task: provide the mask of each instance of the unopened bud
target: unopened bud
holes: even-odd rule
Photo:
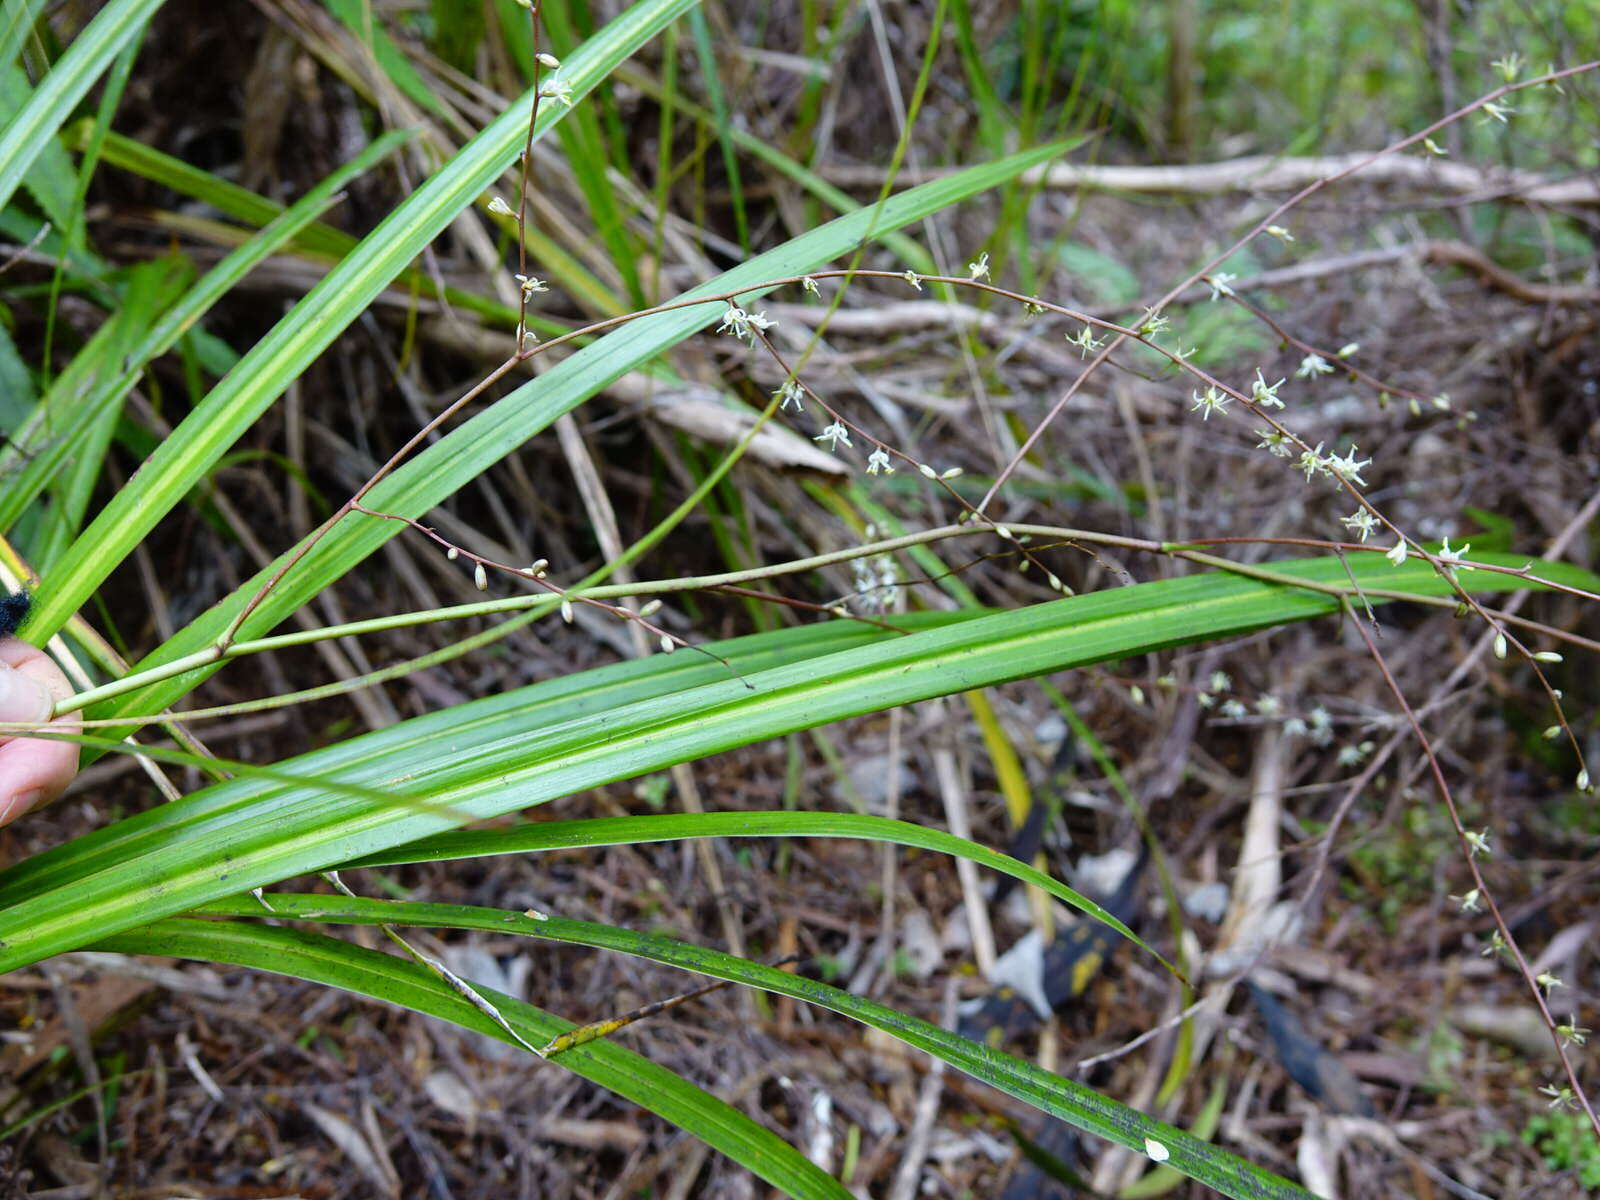
[[[474,583],[478,590],[483,591],[487,590],[488,584],[487,574],[484,565],[480,563],[475,566],[474,573]]]
[[[545,52],[541,52],[536,56],[539,63],[544,67],[551,70],[555,70],[559,69],[561,65],[560,60],[553,55]]]
[[[458,547],[451,546],[447,551],[447,559],[450,561],[454,561],[458,558],[459,552]]]
[[[1543,663],[1559,663],[1563,661],[1563,656],[1558,653],[1550,651],[1540,651],[1533,655],[1534,660]]]
[[[1496,633],[1493,644],[1493,652],[1496,658],[1502,660],[1506,658],[1507,654],[1507,639],[1503,633]]]
[[[487,206],[488,211],[495,215],[507,217],[515,217],[515,212],[504,199],[497,195],[492,198]]]
[[[527,569],[526,573],[535,578],[542,578],[545,574],[548,565],[548,559],[540,558],[532,563]]]
[[[673,639],[669,636],[664,635],[660,637],[658,644],[663,653],[671,653],[676,647]]]
[[[560,605],[560,614],[563,621],[569,624],[573,623],[573,606],[569,600],[563,598]]]
[[[643,618],[647,618],[653,615],[662,608],[662,601],[659,599],[652,599],[642,606],[639,612],[639,616]]]

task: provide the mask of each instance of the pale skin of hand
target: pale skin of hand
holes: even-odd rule
[[[76,776],[79,760],[79,746],[74,743],[0,733],[0,826],[58,797]],[[53,660],[40,649],[11,636],[0,640],[0,722],[48,722],[54,704],[73,694],[72,686]],[[65,716],[54,723],[65,732],[74,732],[79,726],[77,716]]]

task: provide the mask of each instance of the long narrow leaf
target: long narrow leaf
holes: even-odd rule
[[[54,142],[55,134],[71,115],[74,108],[130,38],[134,37],[163,0],[111,0],[79,34],[62,58],[54,64],[23,108],[0,133],[0,208],[6,207],[32,162]]]
[[[112,410],[135,385],[147,364],[166,351],[254,268],[324,212],[336,193],[353,179],[377,164],[410,136],[402,131],[378,138],[269,223],[259,233],[223,259],[157,321],[145,323],[143,335],[134,346],[117,348],[115,369],[85,381],[69,368],[39,405],[38,420],[42,429],[48,420],[49,439],[30,445],[33,431],[25,426],[0,453],[0,471],[15,470],[0,498],[0,532],[8,528],[54,475],[74,444],[72,429],[89,426],[101,415]],[[71,398],[75,409],[71,428],[63,430],[55,416],[58,408]]]
[[[470,204],[509,166],[527,133],[527,104],[521,101],[484,130],[420,187],[302,299],[181,424],[84,532],[41,585],[32,628],[40,636],[52,635],[239,437],[451,220]],[[639,0],[569,58],[562,71],[575,96],[581,96],[696,0]],[[560,104],[542,105],[535,136],[546,133],[565,111]]]
[[[381,923],[478,930],[588,946],[648,959],[819,1005],[880,1030],[1060,1119],[1143,1154],[1152,1140],[1165,1149],[1167,1165],[1232,1197],[1308,1198],[1309,1193],[1179,1129],[1150,1118],[1079,1083],[906,1014],[809,978],[663,937],[590,922],[458,905],[356,899],[340,896],[270,894],[266,899],[279,919],[372,925]],[[252,899],[235,899],[206,906],[206,913],[258,918],[261,905]]]
[[[712,837],[828,837],[853,838],[921,848],[964,858],[1044,890],[1128,938],[1159,959],[1157,955],[1120,920],[1087,897],[1025,863],[949,833],[908,822],[861,814],[770,811],[760,812],[687,813],[526,824],[516,827],[442,834],[346,864],[351,867],[389,865],[592,846],[635,844]]]
[[[164,921],[105,940],[98,948],[118,953],[182,957],[264,970],[337,987],[359,995],[431,1015],[514,1045],[513,1038],[431,972],[412,962],[312,933],[236,923],[176,919]],[[731,1106],[651,1061],[609,1042],[598,1041],[563,1054],[551,1064],[584,1077],[688,1130],[761,1178],[804,1200],[849,1200],[849,1192],[786,1143]],[[573,1025],[515,998],[473,985],[490,998],[518,1035],[533,1045],[543,1045]]]
[[[1323,615],[1339,607],[1333,595],[1227,574],[1205,574],[1105,591],[868,642],[849,649],[615,706],[530,723],[517,704],[541,693],[536,686],[461,735],[452,722],[475,715],[475,705],[408,722],[284,764],[303,777],[325,772],[341,783],[390,791],[392,802],[254,780],[227,781],[88,837],[90,853],[68,847],[27,860],[0,875],[0,972],[22,966],[100,936],[210,900],[359,857],[595,786],[845,718],[970,689]],[[1395,568],[1375,555],[1362,564],[1327,558],[1284,566],[1280,573],[1320,585],[1342,582],[1348,572],[1391,590],[1438,596],[1446,586],[1424,562]],[[1474,572],[1464,578],[1482,591],[1527,587],[1519,576]],[[561,683],[568,698],[583,696],[582,678]],[[1550,576],[1587,574],[1544,563]],[[755,643],[767,649],[789,643],[776,636]]]
[[[531,437],[629,371],[638,368],[718,317],[719,308],[709,304],[659,313],[628,323],[562,360],[424,450],[369,493],[365,503],[381,511],[420,517]],[[851,251],[864,237],[918,220],[986,189],[1058,154],[1061,148],[1047,145],[891,196],[880,209],[864,210],[835,220],[762,255],[685,294],[686,299],[746,289],[754,296],[765,281],[804,273]],[[355,516],[339,525],[289,571],[243,627],[242,637],[270,628],[376,550],[402,529],[396,522]],[[211,644],[269,575],[269,567],[148,657],[142,666],[168,661]],[[160,711],[206,676],[200,672],[129,696],[95,715],[107,717],[129,712]],[[35,629],[50,628],[44,616],[35,616]]]

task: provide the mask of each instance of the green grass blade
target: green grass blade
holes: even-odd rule
[[[680,681],[715,668],[715,679],[664,691],[661,675],[639,667],[573,677],[419,718],[279,764],[296,775],[387,791],[392,798],[372,800],[328,789],[240,780],[217,784],[0,872],[0,971],[14,969],[101,936],[229,894],[323,868],[600,785],[830,722],[953,693],[1337,612],[1337,597],[1227,573],[1156,581],[965,620],[908,624],[920,631],[900,637],[872,629],[849,649],[809,656],[792,647],[826,644],[829,634],[803,627],[745,640],[744,645],[789,661],[733,677],[715,662],[696,667]],[[1426,562],[1394,567],[1375,554],[1358,563],[1324,559],[1281,565],[1281,574],[1322,585],[1343,583],[1348,570],[1371,585],[1424,596],[1450,594]],[[1463,580],[1484,592],[1528,587],[1530,580],[1511,574],[1469,572]],[[1550,563],[1540,566],[1551,578],[1588,579],[1587,573]]]
[[[333,986],[361,996],[433,1016],[514,1045],[509,1035],[432,973],[416,963],[312,933],[240,923],[174,919],[106,939],[96,948],[116,953],[179,957],[258,969]],[[850,1192],[782,1140],[733,1107],[647,1059],[608,1041],[596,1041],[560,1055],[550,1063],[589,1080],[688,1130],[760,1178],[803,1200],[849,1200]],[[572,1028],[572,1024],[514,998],[480,987],[520,1037],[538,1047]]]
[[[729,134],[731,121],[709,26],[703,10],[697,8],[690,14],[689,24],[713,116],[726,174],[739,244],[747,254],[749,250],[749,231],[737,154]]]
[[[1060,1119],[1144,1155],[1148,1138],[1161,1144],[1168,1151],[1167,1165],[1231,1197],[1305,1200],[1310,1193],[1188,1133],[1144,1115],[1085,1086],[901,1012],[815,980],[672,939],[596,923],[457,905],[357,899],[340,896],[269,894],[267,899],[276,918],[365,925],[388,924],[493,931],[498,937],[514,934],[550,941],[583,945],[652,960],[815,1004],[878,1029]],[[258,918],[261,906],[252,898],[232,899],[207,906],[207,914]]]
[[[344,186],[386,157],[410,136],[402,132],[380,137],[266,225],[262,231],[221,261],[167,312],[127,314],[140,326],[143,336],[130,346],[118,342],[105,357],[116,369],[103,370],[98,362],[78,364],[64,372],[38,407],[37,434],[30,424],[0,451],[0,473],[16,469],[0,498],[0,531],[9,528],[55,474],[76,443],[75,429],[89,428],[107,412],[113,411],[137,382],[147,364],[167,351],[247,274],[317,218]],[[70,402],[74,409],[73,419],[64,428],[59,413]]]
[[[476,200],[511,163],[526,136],[528,107],[521,101],[484,130],[423,184],[301,300],[176,429],[69,549],[39,589],[32,627],[41,637],[55,632],[243,433],[452,219]],[[576,97],[582,95],[696,0],[640,0],[570,57],[562,70]],[[535,134],[546,133],[565,113],[561,105],[543,105]]]
[[[264,226],[283,213],[286,206],[115,132],[107,132],[102,155],[105,162],[211,206],[228,215],[256,226]],[[397,277],[397,282],[471,312],[494,325],[509,329],[516,325],[517,310],[481,294],[449,286],[440,288],[430,273],[410,267]],[[292,246],[306,254],[335,263],[352,253],[359,239],[320,221],[307,225],[292,240]],[[86,120],[70,128],[64,135],[70,148],[81,149],[87,145],[92,125]],[[558,333],[566,327],[549,322],[530,318],[530,326],[542,332]]]
[[[629,371],[638,368],[719,317],[721,306],[709,304],[646,316],[622,326],[557,363],[422,451],[368,494],[365,503],[376,510],[420,517],[531,437]],[[763,281],[804,273],[853,250],[863,237],[923,218],[1058,155],[1060,147],[1047,145],[902,192],[878,207],[844,216],[735,268],[684,295],[688,299],[746,288],[745,297],[758,296]],[[400,532],[399,523],[362,517],[345,520],[293,567],[240,631],[246,638],[273,626]],[[148,657],[144,665],[169,661],[210,645],[269,574],[264,571]],[[160,710],[205,677],[199,673],[131,696],[97,715]],[[38,614],[32,628],[48,630],[51,624]]]
[[[729,127],[726,134],[736,148],[764,164],[822,201],[837,214],[846,214],[857,210],[863,206],[848,194],[773,145],[737,127]],[[670,96],[661,84],[638,71],[619,72],[620,76],[660,103],[668,102],[694,120],[716,130],[715,115],[677,92]],[[937,266],[930,254],[914,240],[900,233],[887,232],[880,235],[884,246],[892,251],[911,269],[923,274],[937,274]],[[1063,153],[1077,143],[1063,143]]]
[[[0,133],[0,209],[6,206],[34,160],[55,142],[55,136],[92,85],[126,43],[142,29],[144,23],[160,6],[163,0],[113,0],[100,11],[47,74],[20,111]]]
[[[0,14],[0,64],[12,64],[19,53],[24,42],[33,28],[37,16],[46,0],[8,0]]]
[[[773,811],[742,811],[715,813],[686,813],[525,824],[517,827],[441,834],[343,865],[350,867],[390,865],[559,849],[723,837],[824,837],[853,838],[920,848],[973,861],[1041,889],[1118,932],[1161,961],[1166,962],[1123,923],[1092,900],[1023,862],[947,832],[897,820],[861,814]]]

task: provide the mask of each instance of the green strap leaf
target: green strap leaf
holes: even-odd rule
[[[819,1005],[880,1030],[1058,1118],[1142,1154],[1151,1139],[1167,1149],[1167,1165],[1232,1197],[1303,1199],[1311,1194],[1179,1129],[1146,1116],[1079,1083],[906,1014],[823,983],[716,951],[657,936],[590,922],[459,905],[356,899],[340,896],[268,894],[265,898],[277,918],[367,925],[384,924],[482,930],[604,949],[671,965]],[[211,915],[259,917],[260,903],[249,897],[212,903],[203,910]]]
[[[476,200],[511,163],[527,135],[527,99],[515,103],[404,201],[276,325],[182,422],[82,534],[40,585],[31,629],[40,636],[52,635],[247,429],[451,220]],[[584,94],[696,0],[639,0],[569,58],[562,71],[575,96]],[[560,104],[541,105],[535,136],[545,134],[566,111]]]
[[[904,821],[859,814],[776,811],[689,813],[531,823],[515,827],[440,834],[343,865],[350,867],[380,866],[592,846],[638,844],[710,837],[833,837],[869,840],[920,848],[964,858],[1040,888],[1135,943],[1171,969],[1170,965],[1122,922],[1091,899],[1025,863],[949,833]]]
[[[181,957],[258,969],[333,986],[366,997],[434,1016],[513,1045],[513,1038],[434,974],[415,963],[313,933],[239,923],[173,919],[105,939],[96,948],[118,953]],[[803,1200],[850,1200],[850,1193],[788,1144],[731,1106],[662,1067],[611,1042],[597,1041],[558,1056],[550,1064],[584,1077],[689,1131],[766,1181]],[[572,1024],[515,998],[473,985],[492,1001],[518,1035],[538,1047],[572,1028]]]
[[[79,34],[62,58],[53,65],[22,109],[0,133],[0,209],[6,207],[33,162],[50,147],[56,145],[55,136],[85,94],[126,43],[136,35],[163,0],[111,0]]]
[[[609,670],[565,679],[411,721],[279,765],[299,775],[387,793],[389,798],[251,778],[224,782],[12,867],[0,876],[0,971],[13,969],[112,932],[210,900],[346,861],[572,793],[807,728],[933,697],[1328,614],[1339,607],[1335,596],[1229,574],[1203,574],[1131,586],[942,625],[905,620],[915,633],[856,632],[851,647],[816,656],[797,649],[826,645],[829,632],[802,628],[745,640],[741,644],[782,663],[732,677],[720,663],[699,664],[683,676]],[[1354,577],[1402,594],[1442,595],[1446,584],[1423,562],[1394,568],[1375,554],[1359,564],[1327,559],[1280,565],[1279,574],[1324,586]],[[1479,571],[1462,576],[1475,589],[1506,590],[1529,586],[1527,578]],[[1540,569],[1554,577],[1575,572],[1544,563]]]

